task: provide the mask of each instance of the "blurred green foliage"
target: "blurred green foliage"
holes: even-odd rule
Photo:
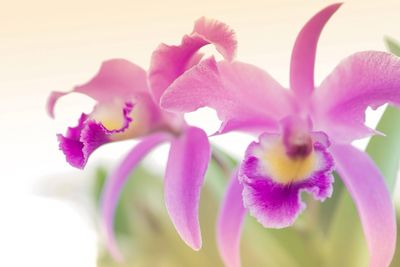
[[[149,172],[141,166],[134,172],[124,188],[116,213],[115,226],[115,231],[125,258],[124,263],[116,263],[102,245],[98,260],[98,267],[112,267],[116,266],[129,267],[136,267],[203,266],[223,266],[217,252],[215,236],[215,224],[220,202],[224,192],[224,188],[228,180],[228,170],[220,166],[221,154],[218,159],[212,161],[206,177],[206,185],[202,192],[200,208],[200,220],[203,237],[203,249],[198,252],[193,251],[181,241],[168,217],[163,201],[163,193],[162,178]],[[306,197],[308,208],[293,227],[279,230],[263,228],[255,219],[249,216],[246,218],[241,246],[241,253],[244,266],[283,266],[287,267],[318,266],[339,266],[329,264],[333,258],[339,258],[347,264],[354,255],[350,252],[340,255],[340,251],[330,251],[327,236],[331,220],[323,217],[330,214],[330,218],[334,217],[333,212],[336,208],[340,208],[339,197],[331,198],[323,203],[319,203]],[[102,186],[105,180],[106,174],[105,170],[99,169],[96,179],[95,198],[98,203]],[[353,236],[343,238],[341,244],[344,251]],[[225,164],[231,159],[224,157]],[[342,266],[354,266],[348,264]],[[229,167],[233,168],[234,164]]]
[[[219,203],[218,199],[225,181],[221,181],[221,187],[218,193],[217,181],[211,186],[206,186],[202,192],[202,201],[200,209],[203,238],[203,249],[199,252],[193,251],[183,243],[175,231],[164,206],[163,195],[162,177],[153,174],[141,167],[134,171],[123,190],[119,204],[116,211],[115,230],[121,249],[125,257],[124,263],[115,263],[103,246],[98,261],[98,266],[152,266],[156,267],[183,266],[223,266],[218,255],[214,238],[215,233],[214,228]],[[101,169],[97,172],[95,191],[95,200],[99,200],[100,194],[106,175],[105,170]],[[207,175],[207,179],[221,179],[225,177],[220,169],[214,166],[217,164],[213,161]]]

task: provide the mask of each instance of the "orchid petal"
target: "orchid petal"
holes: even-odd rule
[[[350,194],[355,202],[363,227],[370,254],[370,267],[384,267],[389,265],[393,257],[396,245],[396,225],[394,208],[383,178],[373,161],[369,158],[367,154],[349,145],[334,145],[331,150],[334,157],[337,170],[339,173]]]
[[[139,163],[153,148],[170,139],[170,136],[164,133],[157,133],[147,137],[132,149],[115,171],[109,177],[103,190],[101,203],[103,224],[107,242],[107,247],[114,258],[118,260],[122,260],[122,256],[115,240],[113,229],[113,222],[115,209],[122,189],[129,176]]]
[[[234,57],[236,52],[237,44],[234,32],[229,26],[223,23],[213,19],[209,19],[202,17],[196,21],[192,34],[193,35],[199,35],[209,43],[214,44],[217,50],[225,59],[231,61]]]
[[[246,210],[243,205],[242,196],[243,187],[239,182],[237,175],[237,171],[235,171],[230,181],[220,212],[218,221],[217,236],[218,248],[224,263],[228,267],[241,267],[240,258],[240,239],[242,227],[246,212]]]
[[[341,5],[341,3],[336,3],[325,8],[312,17],[302,29],[297,37],[292,53],[290,71],[290,87],[295,92],[298,97],[303,98],[309,96],[314,89],[314,69],[317,44],[319,37],[325,25],[330,18],[337,10]]]
[[[207,106],[216,110],[219,117],[223,123],[220,132],[223,132],[226,125],[230,130],[238,129],[262,127],[264,129],[271,129],[276,130],[278,127],[277,121],[281,119],[284,115],[289,113],[292,108],[291,100],[289,97],[289,92],[285,90],[263,70],[251,65],[239,62],[230,63],[225,61],[217,63],[212,57],[201,62],[174,81],[164,94],[161,100],[161,106],[172,111],[183,112],[190,112],[202,107]]]
[[[172,141],[165,176],[165,202],[167,210],[176,229],[183,240],[191,247],[196,250],[201,249],[201,236],[198,216],[198,212],[200,193],[211,154],[210,147],[207,136],[203,130],[193,127],[188,127],[180,137]]]
[[[214,44],[216,48],[223,56],[226,60],[232,60],[236,50],[236,40],[233,31],[225,24],[216,20],[208,19],[202,17],[196,21],[192,34],[184,36],[179,46],[170,46],[162,43],[153,53],[151,61],[151,65],[149,71],[149,80],[152,93],[156,103],[158,103],[163,93],[173,81],[188,69],[199,62],[202,56],[196,52],[204,46],[210,44]]]
[[[372,134],[373,130],[369,129],[364,125],[365,117],[365,111],[368,106],[376,108],[383,104],[388,103],[394,105],[400,105],[400,59],[393,55],[383,52],[376,52],[371,51],[356,53],[342,61],[328,77],[324,81],[316,92],[313,101],[315,111],[314,118],[315,127],[319,128],[326,132],[330,137],[338,142],[348,142]]]
[[[54,117],[54,108],[59,98],[73,92],[85,94],[98,102],[108,102],[114,100],[116,98],[124,100],[131,100],[134,96],[142,94],[148,94],[148,90],[146,76],[146,72],[138,66],[126,60],[120,59],[112,59],[104,62],[96,76],[87,83],[76,87],[72,90],[68,92],[59,92],[55,91],[50,94],[47,104],[47,108],[48,114],[52,117]]]
[[[392,53],[397,56],[400,56],[400,44],[395,40],[389,37],[385,37],[385,44],[388,50]]]

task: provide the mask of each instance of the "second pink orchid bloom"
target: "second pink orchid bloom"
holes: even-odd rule
[[[71,165],[78,168],[84,168],[91,154],[99,147],[107,143],[140,137],[140,142],[131,150],[121,163],[107,179],[102,198],[102,217],[109,250],[117,260],[122,258],[113,234],[113,221],[115,209],[122,189],[127,179],[141,160],[152,150],[159,145],[166,142],[170,142],[170,150],[165,175],[164,187],[166,208],[177,231],[184,241],[195,250],[201,249],[202,244],[198,213],[200,194],[211,153],[208,137],[202,129],[187,125],[183,118],[183,114],[175,114],[159,109],[159,100],[167,87],[178,77],[188,69],[198,64],[203,56],[197,51],[205,45],[213,44],[226,60],[232,60],[235,53],[236,43],[232,30],[221,22],[200,18],[196,23],[192,33],[184,36],[180,45],[172,46],[161,44],[154,52],[151,59],[151,66],[148,72],[128,61],[121,59],[115,59],[104,62],[98,74],[87,83],[76,87],[71,92],[53,92],[48,99],[48,113],[54,118],[54,107],[59,98],[72,92],[85,94],[97,101],[91,114],[82,114],[76,127],[68,128],[66,135],[58,135],[60,147]]]

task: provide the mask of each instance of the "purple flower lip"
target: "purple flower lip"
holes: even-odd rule
[[[107,128],[101,121],[97,121],[90,117],[90,115],[82,114],[78,122],[78,125],[74,127],[69,127],[65,135],[58,134],[59,147],[66,157],[66,160],[73,166],[80,169],[84,168],[90,156],[96,149],[102,145],[112,141],[117,138],[121,139],[125,138],[120,134],[124,134],[127,129],[131,126],[132,120],[130,114],[134,106],[131,102],[127,102],[120,111],[122,115],[121,124],[116,128]]]
[[[307,154],[302,151],[294,157],[288,154],[285,148],[284,138],[278,134],[265,134],[260,135],[259,142],[253,142],[247,149],[245,158],[240,167],[239,178],[243,186],[243,197],[244,205],[259,222],[266,227],[280,228],[290,226],[306,206],[301,200],[300,193],[303,191],[311,193],[315,198],[322,201],[331,196],[333,180],[332,174],[333,168],[333,161],[332,157],[327,150],[326,146],[316,140],[312,140],[312,150],[307,149]]]
[[[253,142],[248,148],[246,152],[245,159],[250,159],[250,161],[257,160],[256,170],[259,176],[263,176],[273,180],[278,183],[289,184],[299,181],[306,180],[316,172],[328,166],[324,163],[331,161],[325,157],[330,157],[328,150],[330,143],[326,135],[322,132],[312,132],[308,126],[304,127],[304,120],[300,120],[294,116],[280,122],[283,124],[282,131],[284,132],[274,134],[264,133],[259,138],[259,142]],[[328,168],[331,171],[332,166]]]

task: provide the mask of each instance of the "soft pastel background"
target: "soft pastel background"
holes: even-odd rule
[[[56,110],[57,120],[52,122],[46,115],[44,106],[50,90],[68,90],[74,85],[88,80],[97,70],[103,60],[118,57],[127,58],[147,69],[152,50],[162,41],[168,43],[179,43],[182,35],[191,31],[194,20],[201,16],[214,17],[231,25],[236,31],[239,42],[238,59],[263,67],[284,84],[288,85],[288,70],[291,47],[298,31],[311,15],[332,1],[302,0],[190,1],[99,1],[49,1],[45,0],[29,1],[9,1],[1,0],[0,5],[0,164],[1,168],[0,199],[0,266],[59,266],[91,267],[96,265],[97,236],[87,215],[88,211],[79,203],[90,202],[85,195],[88,184],[84,180],[100,163],[112,167],[135,142],[129,141],[104,147],[95,153],[86,172],[75,170],[65,163],[62,153],[58,151],[55,133],[64,131],[66,126],[73,124],[82,109],[89,111],[92,104],[90,100],[82,96],[72,96],[62,100]],[[351,0],[346,3],[328,24],[321,38],[318,52],[316,78],[318,83],[343,57],[355,51],[372,49],[385,50],[382,36],[387,35],[400,39],[400,0]],[[250,137],[238,135],[215,139],[223,148],[239,156],[243,151]],[[203,112],[189,116],[211,132],[218,124],[212,112]],[[163,148],[147,162],[159,166],[167,149]],[[368,120],[373,126],[379,116],[368,114]],[[51,192],[62,198],[51,198]],[[64,203],[63,198],[76,201]],[[365,142],[358,142],[362,148]]]

